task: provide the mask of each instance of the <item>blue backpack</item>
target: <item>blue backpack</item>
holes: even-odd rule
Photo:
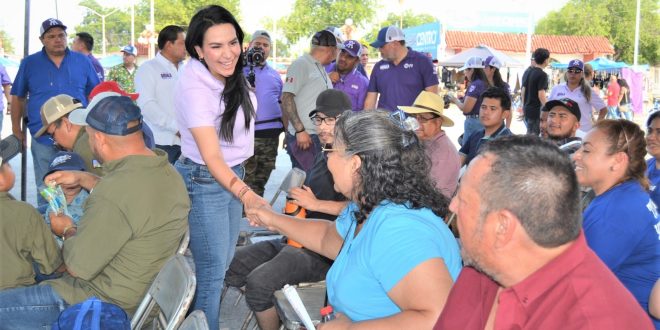
[[[96,297],[92,297],[82,302],[71,306],[61,312],[57,320],[52,325],[51,330],[99,330],[103,329],[122,330],[130,330],[130,321],[125,311],[118,306],[107,302],[103,302]]]

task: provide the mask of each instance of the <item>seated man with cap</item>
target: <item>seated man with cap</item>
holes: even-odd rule
[[[139,109],[128,96],[107,96],[86,111],[85,121],[91,149],[104,166],[104,178],[86,172],[72,171],[60,171],[46,176],[45,182],[66,187],[79,185],[90,192],[79,227],[74,226],[70,217],[50,214],[52,232],[64,239],[62,253],[67,273],[60,278],[45,281],[33,286],[0,291],[0,317],[5,327],[13,329],[30,329],[52,324],[64,308],[93,296],[120,306],[130,314],[134,312],[153,279],[167,260],[174,255],[186,230],[190,201],[182,178],[168,161],[166,153],[157,149],[153,151],[146,147],[142,135],[142,116]]]
[[[444,102],[442,97],[437,94],[425,91],[422,91],[417,98],[412,106],[400,106],[399,108],[415,118],[419,124],[419,128],[416,131],[417,136],[422,140],[427,155],[431,160],[431,176],[435,181],[436,188],[446,197],[451,198],[457,186],[460,167],[460,158],[454,145],[442,129],[442,127],[451,127],[455,124],[452,120],[443,114],[444,108]]]
[[[266,241],[238,248],[225,277],[226,284],[233,287],[246,286],[246,301],[250,309],[254,311],[260,328],[264,330],[280,328],[280,321],[273,303],[274,292],[280,289],[286,284],[294,284],[324,280],[332,261],[303,247],[299,248],[287,244],[285,239]],[[305,185],[301,188],[293,188],[288,196],[293,199],[293,203],[306,209],[308,218],[334,220],[347,204],[344,196],[334,190],[334,182],[327,166],[327,160],[324,153],[318,153],[313,165],[306,178]],[[346,94],[338,90],[329,89],[320,94],[316,102],[316,108],[309,115],[317,130],[320,141],[328,147],[334,142],[334,121],[345,111],[351,109],[351,103]]]
[[[569,147],[568,144],[574,141],[581,141],[581,138],[576,137],[576,133],[580,126],[581,113],[578,103],[566,97],[561,99],[548,101],[541,110],[546,113],[545,121],[540,124],[545,127],[549,141],[561,148],[566,145],[568,149],[566,151],[570,154],[574,153],[581,145],[577,142],[574,147]]]
[[[44,222],[41,216],[34,207],[27,203],[16,200],[9,192],[15,184],[15,175],[10,165],[9,161],[20,152],[20,141],[12,135],[0,141],[0,237],[0,260],[2,260],[2,267],[0,267],[0,290],[26,286],[35,284],[35,270],[32,265],[37,265],[39,272],[48,274],[53,272],[62,265],[62,258],[57,244],[49,228]]]
[[[512,133],[505,125],[504,121],[507,117],[511,106],[511,99],[503,89],[495,87],[490,87],[481,94],[482,101],[479,112],[479,119],[484,128],[475,132],[469,136],[463,138],[463,144],[459,151],[461,161],[461,165],[468,165],[473,158],[477,155],[482,144],[487,141],[498,137],[512,135]]]
[[[84,118],[76,120],[70,117],[71,112],[75,110],[83,107],[81,101],[64,94],[61,94],[48,99],[41,109],[41,118],[43,126],[35,135],[37,137],[46,134],[50,135],[56,145],[65,150],[74,152],[81,156],[85,163],[85,170],[99,176],[102,176],[102,168],[100,163],[93,154],[89,144],[89,139],[85,129],[81,128],[85,125]],[[90,103],[88,109],[106,96],[119,95],[128,96],[134,101],[138,98],[138,94],[129,94],[122,90],[116,82],[112,81],[109,81],[98,84],[92,91],[89,96]],[[154,148],[153,136],[147,125],[143,122],[143,135],[148,148]]]

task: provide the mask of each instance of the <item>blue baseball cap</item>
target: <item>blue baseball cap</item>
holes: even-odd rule
[[[130,54],[134,56],[137,56],[137,51],[136,47],[135,47],[131,45],[126,45],[128,46],[125,46],[119,51]]]
[[[100,132],[111,135],[125,136],[141,130],[143,125],[141,111],[139,107],[132,101],[130,97],[114,95],[103,97],[96,102],[94,102],[103,92],[90,102],[89,110],[86,114],[85,119],[85,124]],[[130,122],[138,121],[138,125],[129,126]]]
[[[382,48],[386,44],[393,41],[400,41],[405,40],[405,36],[403,30],[395,26],[389,26],[381,29],[378,33],[377,40],[371,43],[370,45],[375,48]]]
[[[74,152],[60,151],[54,155],[49,164],[48,171],[44,176],[42,180],[47,176],[52,173],[58,171],[85,171],[85,164],[81,156]]]
[[[361,45],[358,41],[354,40],[348,40],[343,43],[343,47],[342,51],[346,51],[347,53],[353,57],[359,57],[362,53],[362,47]]]
[[[573,59],[575,60],[571,60],[568,65],[568,69],[572,68],[576,68],[582,70],[583,72],[584,68],[584,64],[581,60],[577,59]]]

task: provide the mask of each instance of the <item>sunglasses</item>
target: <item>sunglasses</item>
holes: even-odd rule
[[[583,72],[582,70],[578,69],[568,69],[567,71],[572,74],[579,74]]]

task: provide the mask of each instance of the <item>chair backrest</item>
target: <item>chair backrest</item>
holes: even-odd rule
[[[188,316],[180,326],[177,330],[207,330],[209,329],[207,320],[205,315],[202,310],[195,310]]]
[[[178,325],[182,322],[194,296],[196,284],[196,279],[191,267],[182,255],[177,254],[167,261],[161,270],[158,274],[138,308],[131,321],[131,329],[141,329],[141,328],[149,316],[151,311],[155,305],[159,306],[160,311],[153,322],[159,322],[162,329],[169,330],[176,329]]]

